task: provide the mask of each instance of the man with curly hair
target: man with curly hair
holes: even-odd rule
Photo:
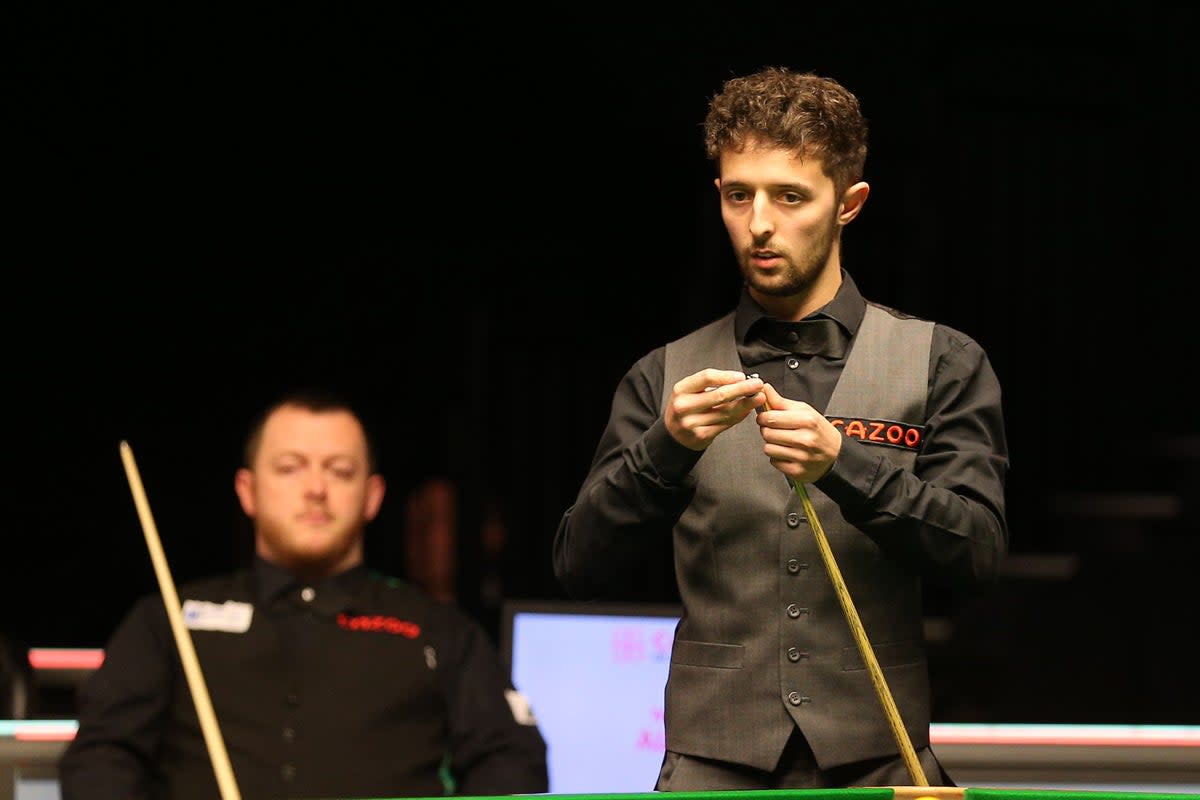
[[[620,597],[655,550],[670,544],[683,612],[675,634],[665,700],[666,749],[656,788],[665,791],[742,790],[952,783],[929,747],[930,685],[923,629],[923,581],[968,585],[992,579],[1009,545],[1003,493],[1008,463],[999,381],[982,347],[962,332],[866,300],[841,262],[841,232],[860,214],[870,191],[864,177],[868,129],[856,97],[834,79],[777,67],[728,80],[710,104],[703,131],[707,156],[716,164],[721,213],[744,280],[736,307],[722,317],[641,357],[616,387],[609,420],[577,497],[561,519],[554,543],[554,571],[565,590],[575,598]],[[836,574],[841,575],[871,649],[865,651],[839,596]],[[819,543],[824,533],[836,568],[827,568]],[[887,691],[874,686],[872,660],[877,664]]]

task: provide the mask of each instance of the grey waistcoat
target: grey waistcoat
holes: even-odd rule
[[[694,468],[697,492],[674,529],[675,564],[684,611],[675,635],[666,693],[665,722],[667,750],[771,770],[795,726],[803,732],[822,768],[897,753],[899,749],[823,563],[802,505],[785,478],[768,460],[752,416],[717,437]],[[806,489],[915,749],[928,745],[930,703],[919,578],[888,559],[871,539],[847,523],[834,503],[811,484]],[[924,424],[932,322],[899,318],[869,303],[825,416]],[[676,381],[705,367],[736,368],[739,364],[732,313],[666,346],[663,405]],[[910,470],[915,460],[914,451],[883,446],[877,449]]]

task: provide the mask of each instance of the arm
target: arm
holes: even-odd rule
[[[450,771],[455,783],[455,794],[472,796],[535,793],[549,791],[545,742],[523,697],[517,694],[499,657],[486,633],[474,620],[448,606],[439,624],[442,643],[438,655],[446,694],[450,734]]]
[[[161,599],[152,597],[141,600],[121,623],[106,646],[104,662],[79,691],[79,727],[76,735],[59,761],[58,770],[63,800],[120,797],[133,799],[150,797],[154,764],[170,699],[175,647],[167,629],[167,622]]]
[[[723,431],[745,419],[762,399],[760,382],[735,371],[703,370],[676,383],[664,417],[661,409],[665,351],[661,347],[639,360],[624,376],[613,397],[610,416],[587,475],[573,505],[563,515],[554,539],[553,558],[556,577],[570,596],[581,600],[626,595],[639,589],[638,581],[670,558],[670,531],[694,495],[695,483],[689,474],[710,442]]]
[[[880,449],[840,435],[831,438],[834,428],[805,404],[784,400],[769,389],[772,409],[783,407],[785,411],[766,411],[758,415],[768,453],[787,476],[811,483],[837,503],[846,519],[873,539],[886,553],[913,566],[918,572],[951,585],[966,585],[993,578],[1008,547],[1004,492],[1008,461],[999,382],[982,348],[966,336],[939,325],[935,332],[924,440],[911,472],[896,465]]]

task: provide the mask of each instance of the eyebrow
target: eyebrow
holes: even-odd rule
[[[268,456],[269,459],[292,458],[296,458],[308,461],[317,461],[321,463],[326,463],[335,460],[343,460],[352,462],[356,464],[364,463],[364,460],[352,453],[336,453],[315,457],[305,452],[297,450],[283,450]]]
[[[793,191],[799,193],[811,194],[815,191],[813,187],[807,184],[798,184],[797,183],[771,183],[759,188],[764,188],[776,191],[782,190]],[[750,183],[743,181],[728,179],[722,179],[722,189],[732,188],[743,189],[750,187]]]

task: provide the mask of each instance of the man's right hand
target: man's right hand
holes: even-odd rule
[[[664,420],[668,431],[675,440],[689,449],[701,451],[707,448],[717,435],[743,420],[757,407],[766,402],[762,380],[757,377],[748,377],[744,372],[709,368],[685,377],[675,384],[664,414]]]

